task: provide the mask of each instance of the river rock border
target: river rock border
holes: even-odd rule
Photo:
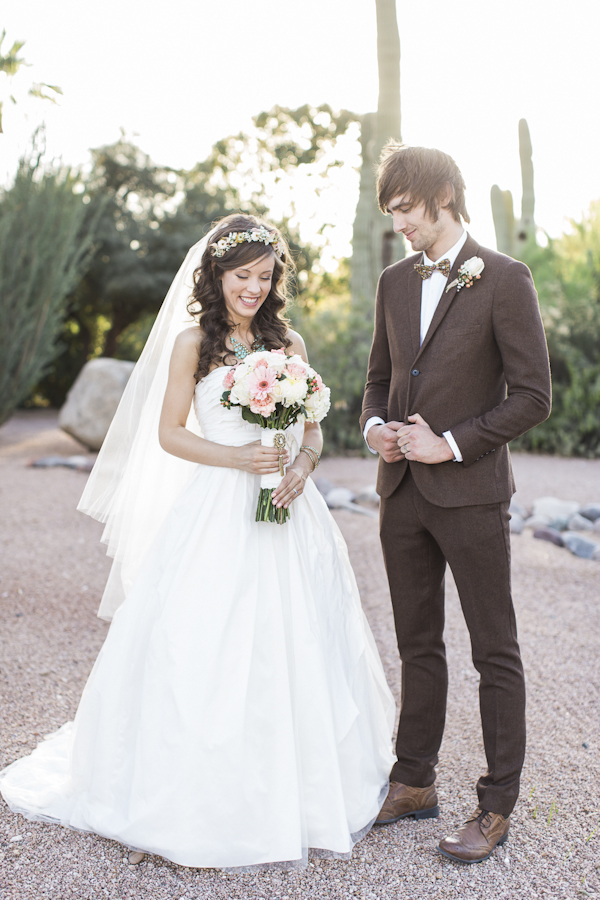
[[[527,509],[513,499],[510,505],[510,529],[513,534],[520,534],[526,529],[532,529],[534,538],[547,541],[560,547],[564,547],[577,557],[600,561],[600,502],[591,502],[581,505],[574,501],[567,501],[552,497],[543,497],[534,501],[532,509]]]

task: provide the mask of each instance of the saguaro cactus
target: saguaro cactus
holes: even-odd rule
[[[519,258],[524,247],[531,239],[535,240],[536,231],[534,217],[535,201],[531,138],[526,120],[522,118],[519,122],[519,146],[522,180],[522,193],[521,216],[519,220],[515,220],[512,195],[510,191],[503,191],[495,184],[491,190],[491,202],[498,250],[510,256]]]
[[[382,269],[404,255],[404,246],[400,238],[394,234],[390,219],[385,218],[378,209],[375,197],[375,167],[384,144],[390,137],[401,140],[400,73],[400,47],[395,0],[376,0],[379,85],[378,108],[376,113],[365,114],[361,121],[361,138],[362,160],[359,197],[354,224],[351,286],[353,302],[374,301],[378,279]]]

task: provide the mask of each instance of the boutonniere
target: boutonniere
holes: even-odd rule
[[[471,287],[476,279],[480,279],[485,264],[481,258],[477,257],[472,257],[463,263],[458,270],[458,277],[446,287],[446,292],[456,286],[457,292],[464,287]]]

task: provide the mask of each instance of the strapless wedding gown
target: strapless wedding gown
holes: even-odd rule
[[[385,797],[390,768],[394,705],[360,601],[344,540],[312,480],[291,507],[291,519],[284,525],[254,522],[260,477],[238,470],[198,465],[195,475],[166,518],[129,595],[117,613],[87,683],[76,717],[0,774],[0,789],[11,809],[33,819],[50,821],[98,834],[186,866],[234,868],[273,863],[303,863],[310,848],[322,855],[347,855],[372,824]],[[214,370],[198,385],[194,404],[205,438],[223,444],[239,446],[259,438],[259,427],[243,421],[239,407],[227,411],[220,404],[223,370]],[[301,440],[302,426],[293,426]]]

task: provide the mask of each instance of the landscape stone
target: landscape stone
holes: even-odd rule
[[[557,530],[549,527],[547,528],[536,529],[533,534],[534,538],[547,541],[552,543],[559,547],[564,547],[564,542],[561,533]]]
[[[325,500],[327,505],[330,509],[343,508],[347,507],[348,504],[353,502],[355,498],[355,494],[350,489],[342,487],[333,487],[325,496]]]
[[[600,546],[597,541],[592,540],[576,532],[564,532],[561,536],[566,547],[575,555],[582,558],[590,559],[594,558],[594,554],[598,550]]]
[[[568,530],[573,531],[593,531],[594,527],[593,522],[589,519],[578,513],[570,517],[567,524]]]
[[[542,515],[533,515],[524,521],[524,528],[544,528],[551,525],[553,520],[548,516]]]
[[[564,531],[569,530],[569,524],[568,526],[569,518],[560,517],[551,521],[550,526],[556,530],[560,531]]]
[[[315,485],[321,494],[325,497],[329,492],[335,488],[335,485],[324,476],[319,477],[314,479]]]
[[[522,516],[515,512],[511,511],[511,516],[509,524],[510,532],[514,534],[521,534],[523,530],[524,526],[524,520]]]
[[[376,491],[375,485],[369,485],[359,491],[356,497],[356,501],[360,503],[368,503],[378,507],[380,503],[380,498]]]
[[[524,506],[514,499],[514,495],[513,498],[511,498],[509,510],[511,514],[515,513],[519,516],[524,520],[528,519],[529,512]]]
[[[594,523],[594,532],[599,532],[600,534],[600,519],[597,519]]]
[[[37,468],[46,468],[62,466],[84,472],[90,472],[93,467],[95,461],[95,457],[89,457],[81,455],[74,455],[69,457],[51,456],[41,457],[33,460],[28,463],[29,466]]]
[[[543,515],[549,517],[550,521],[565,519],[567,520],[573,515],[578,512],[580,508],[580,504],[574,501],[568,501],[562,500],[552,497],[543,497],[534,501],[533,506],[533,516]]]
[[[133,362],[100,357],[89,361],[85,364],[69,392],[65,403],[59,412],[59,425],[66,432],[91,449],[97,450],[101,447],[135,364]]]
[[[600,517],[600,502],[592,502],[584,505],[579,511],[580,515],[584,516],[593,522],[597,521]]]

